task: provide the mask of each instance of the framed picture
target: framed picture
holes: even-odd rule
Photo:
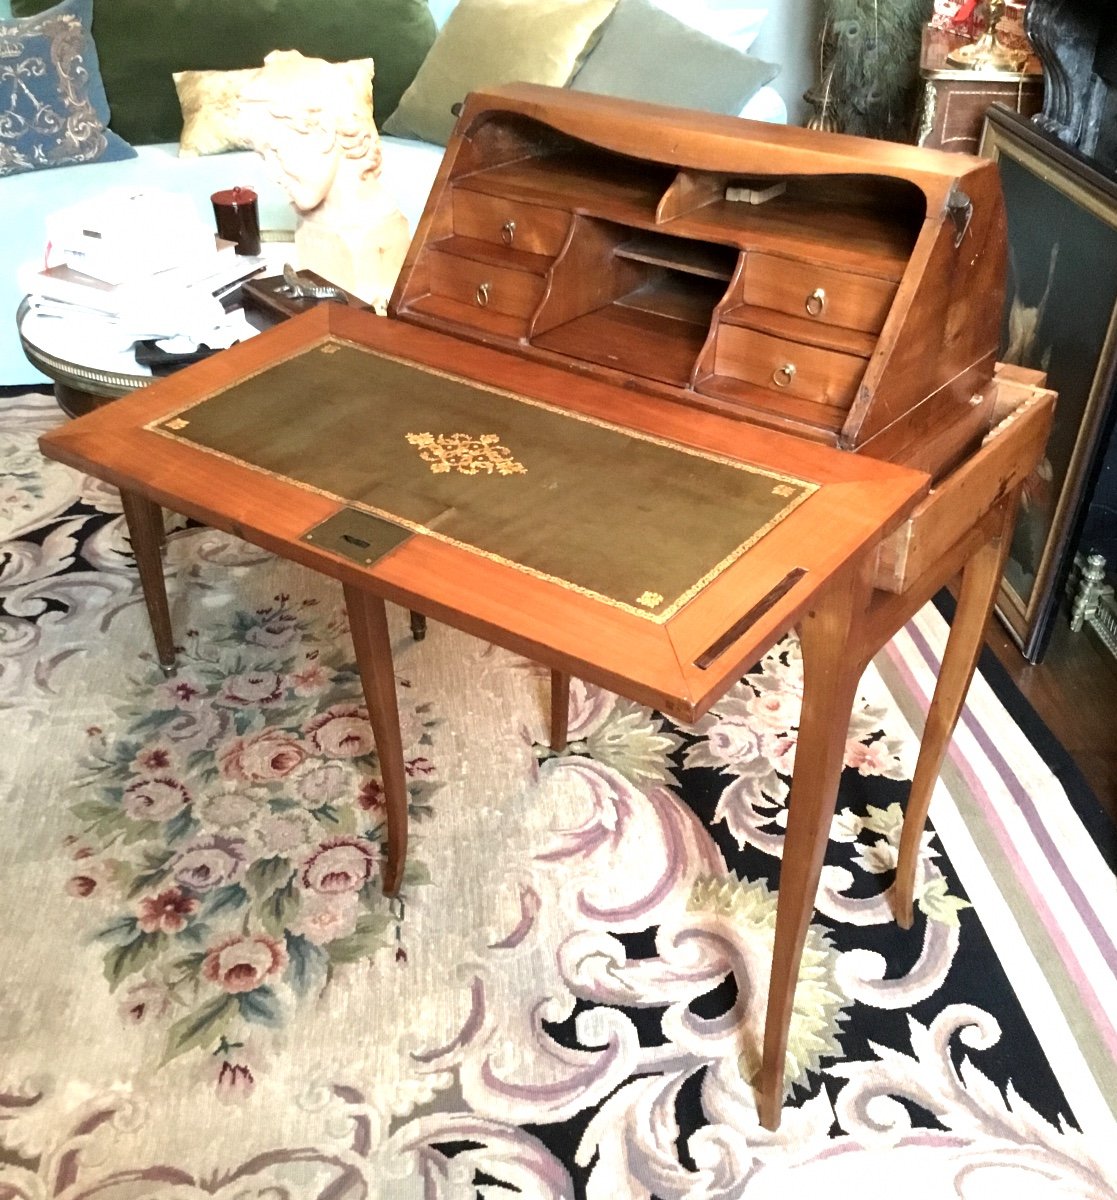
[[[980,152],[999,164],[1007,215],[1009,266],[1000,355],[1004,361],[1047,372],[1047,385],[1058,392],[1054,423],[1043,459],[1026,483],[996,609],[1027,660],[1037,663],[1045,649],[1081,521],[1088,486],[1095,474],[1117,382],[1117,186],[1067,149],[1013,113],[995,108],[988,110]]]

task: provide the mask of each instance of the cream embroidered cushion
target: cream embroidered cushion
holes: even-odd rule
[[[183,118],[183,127],[179,144],[179,155],[183,157],[217,154],[225,151],[249,148],[250,142],[244,129],[240,111],[241,93],[259,75],[259,68],[232,71],[198,70],[175,72],[173,77]]]
[[[183,117],[183,128],[179,144],[179,155],[185,157],[217,154],[231,150],[252,148],[251,121],[243,106],[244,93],[251,87],[255,101],[261,100],[259,87],[254,87],[263,67],[228,71],[200,70],[176,72],[173,77]],[[362,71],[371,80],[374,73],[374,59],[366,58],[332,65],[345,72]]]

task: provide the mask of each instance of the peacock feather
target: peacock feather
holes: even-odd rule
[[[853,134],[899,141],[912,140],[921,33],[932,12],[933,0],[825,0],[820,47],[821,70],[819,87],[807,95],[817,110],[814,125]]]

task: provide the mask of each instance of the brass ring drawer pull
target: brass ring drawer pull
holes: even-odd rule
[[[824,289],[820,288],[816,288],[806,299],[805,304],[805,309],[809,316],[816,317],[821,315],[826,305],[827,298]]]
[[[513,220],[508,220],[502,225],[500,233],[502,242],[507,245],[511,245],[514,239],[516,228],[516,222]]]
[[[796,366],[792,363],[785,363],[774,371],[772,376],[772,380],[775,386],[779,388],[784,388],[790,385],[796,373]]]
[[[490,290],[491,286],[489,282],[484,282],[478,285],[475,295],[476,303],[481,307],[485,307],[489,304]]]

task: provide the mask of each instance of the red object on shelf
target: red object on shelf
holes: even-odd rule
[[[930,24],[934,27],[973,39],[980,35],[984,28],[984,23],[978,11],[978,0],[935,0],[934,9]]]

